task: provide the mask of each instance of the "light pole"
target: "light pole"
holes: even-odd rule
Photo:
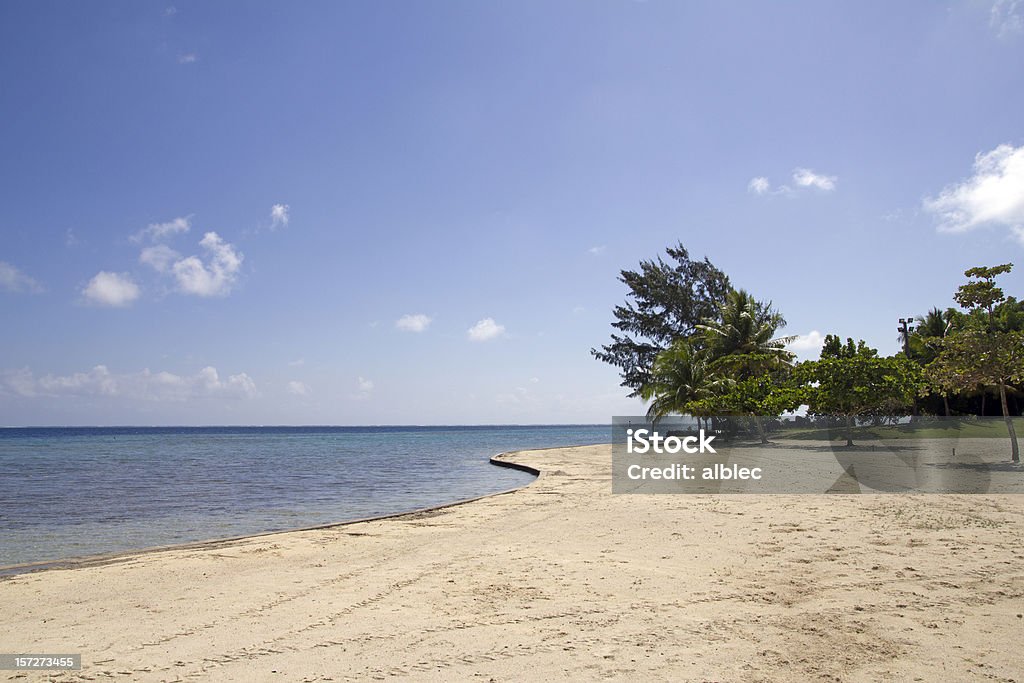
[[[900,318],[899,321],[900,326],[898,329],[901,335],[905,357],[910,358],[909,343],[909,335],[913,330],[912,324],[914,319],[911,315],[906,318]]]
[[[913,316],[908,316],[905,318],[899,318],[900,327],[898,329],[901,334],[905,358],[910,359],[909,340],[909,335],[913,328],[911,325],[913,322]],[[917,416],[916,397],[914,397],[912,405],[912,419]]]

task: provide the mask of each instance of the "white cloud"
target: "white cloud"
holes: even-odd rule
[[[29,292],[38,293],[43,291],[42,286],[35,280],[13,265],[0,260],[0,290],[10,292]]]
[[[163,273],[169,272],[172,266],[181,256],[177,251],[164,244],[158,244],[149,247],[143,248],[140,254],[139,261],[144,264],[148,265],[158,272]]]
[[[168,6],[163,13],[165,17],[171,17],[177,14],[178,10],[175,6]]]
[[[999,38],[1007,38],[1024,33],[1024,19],[1020,12],[1020,0],[997,0],[993,3],[990,13],[990,26],[996,33]]]
[[[757,195],[763,195],[770,191],[770,183],[766,177],[760,176],[751,179],[748,185],[748,191]]]
[[[587,252],[592,255],[598,255],[606,251],[606,245],[596,245],[588,249]]]
[[[179,290],[185,293],[206,297],[223,296],[230,292],[236,280],[244,257],[231,244],[227,243],[215,232],[207,232],[199,243],[208,253],[208,261],[204,262],[199,256],[191,256],[177,261],[170,267],[176,279]]]
[[[178,64],[188,64],[195,63],[198,59],[197,54],[193,52],[179,55],[178,60]]]
[[[375,386],[373,381],[360,376],[358,379],[358,387],[361,392],[369,392],[373,390]]]
[[[295,360],[287,362],[288,367],[302,367],[305,363],[305,358],[300,358]]]
[[[114,375],[105,365],[98,365],[87,372],[78,372],[67,375],[48,374],[37,378],[28,368],[0,373],[0,391],[24,397],[44,396],[49,397],[77,396],[92,397],[102,396],[151,401],[185,401],[202,398],[250,398],[258,395],[255,384],[246,373],[239,373],[222,380],[214,367],[206,367],[193,375],[179,375],[167,372],[151,372],[148,368],[140,372]]]
[[[961,183],[946,187],[936,198],[926,198],[923,202],[923,209],[937,216],[939,231],[961,233],[986,225],[1007,227],[1018,240],[1024,235],[1024,145],[1016,148],[1003,143],[990,152],[977,154],[973,166],[974,173]]]
[[[501,336],[505,331],[505,327],[495,322],[493,318],[486,318],[479,321],[467,331],[468,337],[470,341],[479,342],[487,341]]]
[[[797,335],[795,339],[787,345],[787,349],[801,356],[806,357],[819,354],[824,342],[824,336],[817,330],[813,330],[804,335]]]
[[[270,215],[271,219],[271,230],[275,229],[279,227],[287,227],[290,221],[289,206],[286,204],[274,204],[271,209]]]
[[[79,245],[80,241],[74,233],[73,228],[68,228],[65,232],[65,246],[68,248],[72,248]]]
[[[139,243],[148,238],[153,242],[157,242],[180,233],[189,232],[191,225],[191,216],[175,218],[167,222],[150,224],[130,237],[132,242]]]
[[[531,377],[529,381],[534,384],[541,382],[539,381],[541,380],[537,377]]]
[[[81,291],[87,302],[97,305],[115,307],[126,307],[140,297],[140,289],[127,273],[122,274],[104,271],[99,271]]]
[[[310,392],[310,388],[306,383],[299,381],[289,381],[287,387],[288,393],[298,396],[307,396]]]
[[[798,168],[794,170],[792,177],[794,182],[800,187],[813,187],[825,191],[831,191],[835,189],[838,180],[836,176],[829,176],[818,174],[811,170],[806,168]]]
[[[414,332],[422,332],[426,330],[432,321],[430,317],[424,314],[406,314],[397,320],[395,324],[396,328],[403,331]]]

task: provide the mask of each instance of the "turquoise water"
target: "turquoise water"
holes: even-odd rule
[[[493,427],[18,428],[0,430],[0,566],[54,560],[318,525],[411,510],[500,491],[530,483],[532,475],[490,465],[487,459],[501,451],[610,442],[609,426],[507,426]]]

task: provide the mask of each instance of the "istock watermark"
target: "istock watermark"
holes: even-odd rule
[[[691,454],[708,452],[712,454],[716,452],[710,443],[717,437],[705,435],[705,429],[700,429],[698,435],[693,435],[680,437],[672,434],[664,437],[656,431],[644,428],[635,430],[627,428],[627,453],[644,454],[650,452],[661,454],[665,453],[676,454],[680,451]],[[694,443],[700,443],[695,448]]]
[[[954,418],[883,416],[847,420],[843,418],[726,416],[701,418],[673,417],[652,422],[641,416],[613,417],[613,493],[780,493],[784,494],[857,493],[1024,493],[1024,467],[1011,461],[1010,431],[1005,419],[968,417]],[[1016,432],[1024,435],[1024,419],[1017,418]]]

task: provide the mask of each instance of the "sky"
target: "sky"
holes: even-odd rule
[[[1007,294],[1024,295],[1024,1],[786,3],[621,1],[253,2],[0,2],[0,425],[413,424],[603,423],[646,410],[589,351],[609,341],[613,308],[627,298],[617,274],[679,242],[782,311],[801,358],[814,358],[825,333],[862,338],[885,354],[898,352],[897,319],[948,306],[968,267],[1016,261],[1021,269],[1002,278]]]

